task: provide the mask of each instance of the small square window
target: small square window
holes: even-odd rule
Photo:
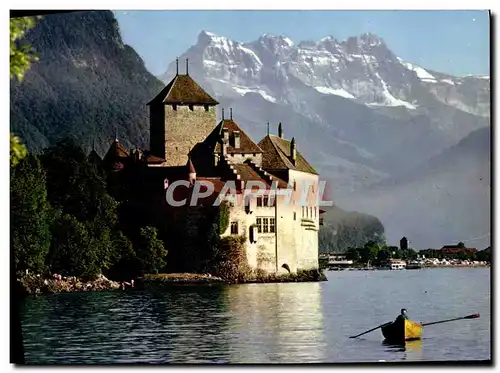
[[[257,218],[256,221],[257,228],[257,232],[260,233],[262,232],[262,220],[261,218]]]
[[[270,218],[269,221],[270,226],[269,227],[269,232],[271,233],[275,233],[275,218]]]
[[[262,232],[264,233],[268,233],[269,231],[269,220],[270,219],[266,218],[261,219],[263,220],[263,228]]]

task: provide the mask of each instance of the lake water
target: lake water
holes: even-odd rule
[[[451,268],[396,271],[345,271],[327,272],[328,282],[313,283],[254,284],[218,287],[198,286],[184,286],[159,293],[147,291],[63,294],[27,298],[23,304],[22,321],[26,363],[35,364],[82,363],[86,364],[139,363],[322,363],[349,362],[476,360],[491,359],[490,298],[490,268]],[[411,319],[422,323],[480,313],[480,319],[454,321],[424,328],[423,340],[408,343],[405,349],[384,345],[380,329],[354,340],[347,337],[394,319],[402,308],[407,308]]]

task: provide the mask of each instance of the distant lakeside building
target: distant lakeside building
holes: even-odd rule
[[[196,250],[200,242],[195,236],[205,229],[203,216],[207,211],[215,215],[213,204],[228,182],[234,182],[237,196],[241,195],[249,183],[260,182],[266,189],[262,196],[251,198],[248,204],[229,203],[229,224],[221,236],[244,235],[247,260],[251,268],[274,272],[305,270],[318,268],[318,234],[322,212],[319,208],[320,195],[318,174],[297,149],[297,140],[286,140],[283,125],[279,123],[277,136],[268,132],[258,144],[244,132],[233,118],[232,109],[227,119],[222,108],[222,118],[217,124],[216,113],[218,102],[207,93],[189,76],[186,63],[186,75],[177,74],[148,104],[150,112],[150,151],[135,149],[129,152],[121,145],[117,137],[111,145],[102,162],[115,186],[115,195],[134,195],[137,200],[137,218],[154,219],[159,222],[164,216],[181,222],[176,231],[185,238],[181,247],[168,247],[169,255],[175,263],[177,269],[194,270],[189,264],[190,258],[182,253],[187,247]],[[182,181],[188,182],[186,187],[178,187],[171,193],[174,200],[189,199],[195,191],[196,182],[209,183],[214,192],[198,200],[195,206],[176,207],[168,204],[165,197],[174,184]],[[291,198],[290,202],[283,196],[272,197],[271,191],[273,186],[283,190],[291,187]],[[304,182],[311,186],[304,195],[302,188]],[[95,150],[88,156],[97,162]],[[305,200],[298,201],[305,195]]]

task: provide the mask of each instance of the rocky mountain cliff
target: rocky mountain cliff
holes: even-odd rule
[[[38,151],[65,136],[74,136],[86,151],[90,151],[94,138],[98,152],[103,156],[116,134],[127,148],[137,145],[146,148],[149,143],[149,114],[146,103],[162,89],[163,84],[147,71],[142,60],[131,46],[123,44],[116,19],[111,11],[89,11],[46,15],[27,35],[26,39],[40,57],[26,74],[22,82],[11,81],[11,130],[20,136],[30,149]]]

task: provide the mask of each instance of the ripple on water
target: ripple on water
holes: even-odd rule
[[[182,288],[162,293],[135,292],[64,294],[26,299],[22,312],[23,332],[27,362],[48,364],[171,363],[256,363],[347,362],[477,360],[490,358],[490,269],[461,270],[436,269],[409,272],[373,271],[362,273],[355,271],[328,273],[329,281],[324,283],[270,284],[223,287],[198,287]],[[407,308],[414,320],[425,322],[479,312],[482,318],[432,326],[424,329],[424,340],[403,349],[383,345],[380,330],[356,339],[348,339],[349,335],[359,333],[394,318],[401,307]]]

